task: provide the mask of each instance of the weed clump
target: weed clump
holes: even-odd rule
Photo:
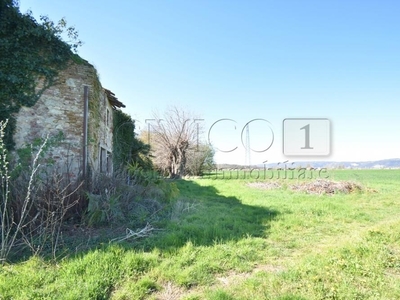
[[[299,182],[295,184],[284,185],[280,182],[276,181],[268,182],[256,182],[248,183],[247,186],[255,188],[270,190],[275,189],[280,189],[286,187],[291,190],[300,192],[304,192],[308,194],[331,195],[340,193],[343,194],[347,194],[355,192],[362,192],[368,190],[361,185],[355,182],[351,181],[335,181],[324,179],[318,179],[308,182]]]
[[[252,182],[247,184],[247,186],[255,188],[263,189],[267,190],[278,189],[282,187],[282,185],[280,182],[276,181],[272,181],[268,182]]]
[[[365,189],[359,184],[354,182],[348,181],[334,181],[323,179],[318,179],[311,182],[304,182],[292,185],[290,187],[292,190],[297,191],[305,192],[309,194],[326,194],[330,195],[340,193],[348,194],[354,192],[360,192]]]

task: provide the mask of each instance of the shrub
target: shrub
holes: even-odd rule
[[[51,253],[55,256],[61,237],[61,228],[71,209],[79,200],[79,192],[81,184],[68,182],[56,170],[45,163],[41,165],[43,161],[43,154],[47,147],[48,139],[46,138],[36,150],[31,146],[32,158],[29,165],[20,165],[11,172],[7,151],[3,139],[7,122],[0,121],[0,200],[1,234],[0,259],[4,262],[9,257],[11,250],[28,248],[35,254],[39,254],[45,249],[50,249]]]
[[[130,164],[127,171],[108,176],[101,174],[97,175],[93,181],[91,192],[86,193],[88,200],[88,209],[86,217],[87,224],[91,226],[110,225],[108,226],[117,225],[142,226],[149,222],[159,219],[163,210],[175,199],[178,194],[178,190],[174,182],[169,181],[163,178],[156,172],[152,170],[145,170],[137,164]]]

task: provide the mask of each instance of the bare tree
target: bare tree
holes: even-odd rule
[[[155,165],[171,178],[178,178],[184,175],[188,151],[198,146],[198,137],[202,129],[200,120],[195,118],[192,114],[187,112],[182,109],[175,107],[169,107],[162,116],[156,113],[154,115],[154,119],[149,122],[148,133],[148,142],[151,146]]]

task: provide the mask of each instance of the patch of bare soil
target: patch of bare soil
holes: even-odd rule
[[[170,282],[166,282],[162,287],[162,290],[152,295],[154,299],[161,300],[174,300],[181,299],[182,297],[187,295],[187,290],[186,290],[182,287],[177,286]]]
[[[232,271],[229,272],[216,278],[216,282],[210,288],[217,288],[222,286],[226,287],[230,286],[235,285],[260,272],[277,273],[285,271],[285,267],[278,265],[274,265],[266,264],[264,265],[257,265],[252,271],[248,272],[244,272],[240,273]],[[201,293],[202,288],[199,289],[195,287],[190,289],[186,289],[178,286],[170,282],[165,282],[167,283],[162,284],[162,289],[151,296],[155,299],[160,300],[176,300],[181,299],[190,295],[195,295],[199,292]]]
[[[282,266],[265,264],[267,265],[259,265],[257,266],[250,272],[241,273],[231,272],[220,277],[217,277],[218,282],[223,285],[226,286],[232,285],[244,280],[250,277],[254,274],[261,272],[270,273],[277,273],[285,271],[285,268]]]

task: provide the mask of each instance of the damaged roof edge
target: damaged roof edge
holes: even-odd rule
[[[114,93],[107,89],[103,88],[107,96],[108,100],[114,109],[115,108],[125,108],[126,106],[121,102],[118,99],[115,95]]]

